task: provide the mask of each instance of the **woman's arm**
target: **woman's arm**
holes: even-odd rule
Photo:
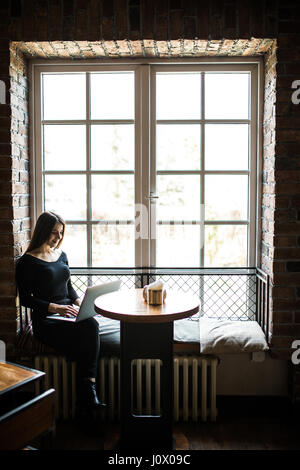
[[[80,308],[80,306],[82,302],[82,301],[78,296],[73,303],[77,306],[79,306]]]
[[[71,276],[68,281],[67,287],[68,291],[68,297],[71,299],[72,303],[80,307],[81,301],[77,293],[73,287],[71,280]],[[66,253],[64,253],[65,257],[65,262],[69,268],[69,266],[68,259]]]
[[[73,287],[72,284],[71,279],[69,279],[67,287],[68,289],[68,296],[71,300],[73,304],[80,306],[81,301],[77,293]]]
[[[38,298],[32,295],[33,289],[33,281],[34,283],[33,274],[33,270],[26,259],[20,258],[17,263],[16,268],[16,279],[20,300],[21,305],[33,309],[39,310],[41,314],[48,315],[49,302]]]

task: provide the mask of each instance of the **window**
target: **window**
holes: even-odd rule
[[[33,63],[34,136],[33,159],[35,175],[35,216],[44,210],[54,210],[66,218],[67,226],[65,245],[72,266],[124,267],[139,266],[182,267],[223,267],[255,265],[257,253],[257,200],[259,188],[257,184],[259,141],[259,63],[233,62],[220,64],[200,63],[178,64],[136,63],[132,65],[57,65]]]

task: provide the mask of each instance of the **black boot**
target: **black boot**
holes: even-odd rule
[[[88,379],[83,379],[78,386],[78,396],[76,406],[76,410],[75,421],[83,433],[89,436],[102,436],[103,434],[102,422],[104,416],[102,412],[105,410],[106,404],[99,401],[96,391],[96,384]]]
[[[84,378],[81,383],[79,387],[79,390],[78,405],[80,408],[89,409],[97,409],[106,407],[106,404],[99,401],[96,390],[96,384],[87,378]]]

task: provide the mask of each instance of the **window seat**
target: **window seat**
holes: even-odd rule
[[[179,320],[174,322],[174,353],[190,353],[211,354],[215,355],[220,354],[230,354],[250,352],[258,352],[265,351],[269,349],[265,336],[259,324],[255,321],[243,321],[221,320],[201,317],[200,321],[189,319]],[[100,353],[102,357],[120,356],[120,323],[116,320],[109,319],[101,316],[95,316],[99,324],[100,338]],[[30,322],[18,339],[17,350],[23,353],[38,354],[56,354],[52,348],[41,343],[33,337],[31,325]]]
[[[201,317],[199,321],[190,319],[179,320],[174,322],[174,352],[194,352],[204,354],[227,354],[265,351],[269,349],[264,333],[257,321],[243,321],[221,320]],[[97,318],[99,323],[101,342],[101,348],[102,355],[111,355],[112,353],[119,353],[120,339],[120,326],[118,321],[98,316]]]
[[[178,322],[175,322],[174,333],[174,352],[184,353],[187,352],[193,353],[191,352],[199,353],[199,325],[198,321],[179,320]],[[118,321],[98,316],[94,317],[99,321],[100,333],[100,355],[110,357],[120,355],[120,325]],[[34,338],[30,321],[19,335],[16,344],[16,352],[18,355],[29,356],[48,354],[55,354],[54,349],[49,346],[45,345],[38,340]]]

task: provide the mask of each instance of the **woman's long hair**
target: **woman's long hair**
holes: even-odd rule
[[[41,214],[38,219],[36,223],[32,238],[27,249],[25,253],[32,251],[38,248],[45,243],[48,239],[56,223],[63,225],[63,232],[62,237],[56,248],[60,246],[63,240],[65,231],[65,221],[58,215],[52,212],[48,212],[46,211]]]

